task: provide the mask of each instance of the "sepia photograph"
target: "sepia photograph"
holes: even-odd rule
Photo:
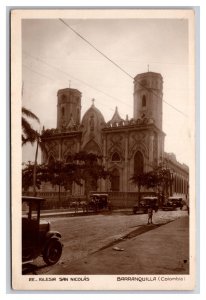
[[[194,27],[195,13],[192,9],[161,9],[157,10],[145,9],[115,9],[41,10],[12,10],[11,15],[11,131],[12,163],[12,284],[14,289],[25,290],[192,290],[195,286],[195,60],[195,31]]]

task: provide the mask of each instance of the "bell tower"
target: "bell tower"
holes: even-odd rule
[[[162,108],[163,86],[163,80],[161,74],[147,71],[148,72],[137,75],[134,79],[134,120],[147,118],[149,119],[153,119],[155,125],[162,131]]]
[[[66,89],[62,89],[57,92],[57,96],[58,100],[57,105],[57,128],[59,129],[66,128],[69,124],[74,123],[72,124],[76,125],[80,124],[81,112],[81,91],[80,93],[77,89],[67,88]]]

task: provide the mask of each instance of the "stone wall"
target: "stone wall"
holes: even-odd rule
[[[86,200],[84,196],[73,197],[67,193],[65,192],[61,192],[60,195],[60,202],[59,199],[59,193],[57,192],[37,192],[37,197],[41,197],[46,199],[45,203],[43,204],[42,209],[50,209],[65,208],[69,208],[70,202],[71,202],[78,199],[82,200]],[[114,209],[121,208],[132,208],[134,204],[138,201],[138,192],[110,192],[108,193],[109,197],[109,201],[111,201],[111,204]],[[142,192],[140,197],[147,196],[151,196],[156,194],[153,192],[147,193],[149,192]],[[27,192],[23,195],[32,196],[32,192]],[[96,193],[100,194],[102,193],[97,192]]]

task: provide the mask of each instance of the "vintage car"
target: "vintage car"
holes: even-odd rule
[[[88,205],[88,210],[92,210],[97,212],[97,211],[105,209],[110,210],[111,210],[111,203],[108,198],[108,194],[104,193],[92,193],[90,196],[90,197],[89,201],[87,205]]]
[[[48,265],[52,265],[58,262],[61,256],[63,246],[60,240],[62,235],[57,231],[50,231],[50,224],[48,221],[40,219],[40,211],[42,202],[45,201],[43,198],[36,197],[22,196],[22,262],[23,264],[31,262],[39,256],[42,256],[44,261]]]
[[[144,196],[146,197],[141,198],[141,200],[134,205],[133,208],[133,213],[135,214],[139,212],[140,213],[146,213],[148,212],[148,208],[151,207],[157,212],[158,208],[158,197],[148,196]]]
[[[177,197],[173,196],[174,197],[169,197],[163,205],[162,208],[164,210],[177,210],[175,209],[180,208],[182,210],[184,203],[182,198],[181,197]]]

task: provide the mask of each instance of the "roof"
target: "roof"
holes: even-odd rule
[[[141,78],[153,76],[158,77],[162,79],[162,75],[159,73],[148,71],[150,72],[146,72],[138,74],[134,77],[134,80],[138,79],[136,78],[140,79]]]
[[[146,196],[141,199],[143,200],[147,199],[154,200],[152,199],[157,199],[159,197],[153,196]]]
[[[67,92],[72,93],[76,93],[81,94],[81,92],[79,90],[71,88],[63,88],[65,89],[61,89],[57,91],[57,95],[65,93],[69,93]]]
[[[116,107],[115,112],[112,118],[109,122],[110,123],[114,124],[112,123],[118,123],[124,120],[120,117],[117,106]]]
[[[95,114],[100,122],[105,123],[104,117],[102,113],[101,114],[100,110],[95,107],[94,103],[93,103],[90,108],[86,111],[82,119],[82,125],[91,113]]]
[[[40,202],[41,201],[45,201],[45,199],[43,198],[31,196],[22,196],[22,201],[29,201],[27,202],[32,201],[39,201]]]

